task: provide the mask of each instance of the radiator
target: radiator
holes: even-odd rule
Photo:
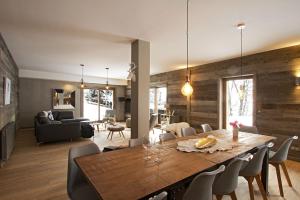
[[[15,144],[16,127],[14,122],[11,122],[4,126],[0,133],[0,154],[1,168],[4,164],[9,158],[14,148]]]

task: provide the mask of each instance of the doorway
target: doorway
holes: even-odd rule
[[[245,77],[232,78],[224,79],[223,86],[224,91],[223,118],[223,127],[227,129],[231,129],[230,122],[238,121],[239,124],[250,126],[254,126],[254,99],[255,95],[254,84],[254,80],[253,76],[249,76]]]
[[[114,92],[113,90],[99,89],[84,89],[83,92],[83,114],[84,118],[88,118],[92,121],[97,121],[102,120],[105,116],[106,110],[112,110],[114,105]]]

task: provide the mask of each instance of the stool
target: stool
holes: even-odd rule
[[[117,124],[118,125],[109,125],[107,129],[109,132],[108,136],[107,137],[108,140],[109,136],[111,136],[110,140],[112,140],[112,139],[114,132],[119,132],[120,137],[124,136],[123,137],[125,140],[125,137],[123,133],[123,130],[126,128],[122,126]]]

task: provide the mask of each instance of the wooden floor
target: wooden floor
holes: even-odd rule
[[[66,192],[67,160],[68,151],[71,146],[83,145],[92,141],[88,139],[83,139],[71,142],[64,142],[48,144],[37,146],[34,139],[33,130],[29,129],[26,130],[21,130],[17,135],[16,146],[11,158],[4,167],[0,169],[0,199],[3,200],[30,200],[61,199],[68,199]],[[300,163],[291,161],[288,161],[287,165],[292,181],[294,188],[289,188],[284,177],[283,178],[283,183],[285,198],[280,198],[276,175],[274,168],[270,165],[270,194],[269,199],[273,200],[282,199],[293,200],[300,199]],[[119,135],[115,135],[112,141],[106,140],[107,132],[101,132],[96,134],[94,141],[96,143],[102,148],[108,145],[128,144],[128,139],[119,138]],[[248,187],[246,182],[241,178],[239,182],[239,186],[237,190],[237,198],[243,200],[249,199]],[[255,199],[262,199],[259,192],[256,184],[254,184],[255,194]],[[126,138],[129,138],[129,132],[125,131]],[[231,199],[226,197],[222,199]]]

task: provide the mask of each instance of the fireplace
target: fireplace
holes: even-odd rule
[[[15,122],[11,122],[4,126],[0,133],[0,156],[1,168],[4,164],[9,158],[14,148],[15,144],[15,139],[16,131]]]

